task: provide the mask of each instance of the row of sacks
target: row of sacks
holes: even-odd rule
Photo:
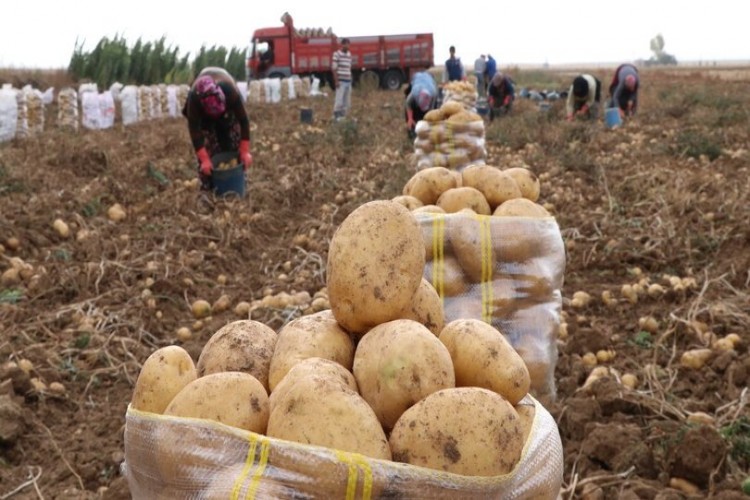
[[[44,107],[52,102],[53,90],[51,89],[44,93],[28,85],[20,89],[15,89],[9,84],[5,84],[0,90],[0,142],[8,141],[16,137],[24,138],[42,132],[44,128],[45,120]]]
[[[77,131],[81,127],[93,130],[112,128],[118,120],[125,126],[148,120],[179,117],[191,87],[185,84],[175,85],[170,84],[146,85],[125,85],[116,82],[101,93],[96,83],[83,83],[76,88],[68,87],[60,90],[55,98],[55,88],[50,88],[43,92],[30,86],[18,90],[6,83],[0,90],[0,142],[31,136],[42,132],[49,123],[46,107],[56,101],[57,107],[57,127]],[[273,103],[321,94],[319,88],[320,82],[317,78],[305,79],[295,77],[280,79],[267,79],[236,83],[245,103]]]

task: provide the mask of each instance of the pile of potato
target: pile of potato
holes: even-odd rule
[[[183,109],[186,102],[189,94],[190,88],[187,84],[182,84],[177,87],[177,91],[176,91],[178,106],[178,113],[181,113],[182,109]]]
[[[28,116],[27,95],[24,91],[16,91],[17,114],[16,137],[21,138],[27,138],[29,135]]]
[[[565,252],[559,228],[543,205],[539,205],[540,181],[531,170],[519,166],[502,170],[491,165],[472,165],[459,172],[437,166],[419,171],[404,185],[403,194],[393,199],[413,212],[420,223],[426,255],[425,278],[433,284],[444,301],[446,321],[467,318],[481,319],[506,333],[530,370],[533,395],[546,403],[555,397],[554,370],[556,355],[556,339],[560,324],[561,290],[565,263]]]
[[[155,86],[156,89],[158,89],[158,105],[160,114],[159,116],[165,117],[169,117],[169,103],[167,85],[165,84],[160,84]]]
[[[153,105],[153,92],[150,86],[138,86],[138,116],[141,121],[152,119]]]
[[[402,204],[392,201],[374,201],[360,206],[343,221],[331,240],[327,271],[331,309],[294,319],[277,333],[257,321],[245,320],[230,323],[215,333],[205,345],[196,364],[182,347],[170,346],[155,351],[144,364],[137,381],[131,408],[173,416],[208,419],[278,439],[360,454],[371,458],[395,461],[467,476],[501,476],[515,470],[531,430],[536,407],[529,397],[530,375],[525,363],[499,330],[478,319],[462,319],[445,324],[442,303],[434,287],[423,276],[426,255],[418,221]],[[164,432],[154,445],[160,454],[157,471],[165,484],[181,484],[178,449],[201,439],[198,432]],[[309,473],[325,481],[322,472],[305,463],[293,465],[312,469]],[[268,463],[279,468],[274,458],[273,452]]]
[[[263,102],[266,102],[265,91],[265,86],[261,80],[253,80],[249,82],[248,89],[248,95],[247,99],[248,103],[255,104]]]
[[[27,119],[29,134],[34,135],[43,132],[45,119],[44,112],[44,104],[39,92],[30,87],[25,87],[22,91],[26,98]]]
[[[462,107],[468,111],[474,112],[476,110],[476,106],[478,95],[475,84],[469,81],[454,81],[446,83],[443,87],[443,103],[456,102],[462,105]]]
[[[414,143],[417,168],[442,167],[459,170],[472,163],[483,163],[486,156],[484,122],[478,114],[465,110],[463,106],[456,102],[446,102],[438,109],[430,111],[425,115],[424,119],[418,122],[415,128],[416,137]]]
[[[58,115],[57,122],[60,127],[74,131],[78,131],[79,125],[78,95],[75,89],[69,88],[65,88],[59,92],[57,100],[58,106]]]

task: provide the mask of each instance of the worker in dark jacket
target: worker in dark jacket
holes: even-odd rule
[[[460,58],[455,56],[455,47],[450,45],[449,52],[450,56],[445,63],[445,70],[443,76],[443,83],[451,81],[460,81],[465,79],[465,71]]]
[[[246,168],[252,164],[252,156],[250,152],[249,121],[240,93],[233,78],[224,69],[216,67],[208,67],[201,71],[191,87],[182,113],[187,119],[189,132],[198,162],[199,177],[204,190],[212,190],[212,156],[222,152],[237,152],[239,162]]]
[[[638,105],[638,94],[640,82],[638,71],[634,65],[625,63],[619,66],[616,71],[609,88],[610,99],[607,106],[619,108],[621,117],[626,117],[633,116],[636,112]]]
[[[514,85],[511,79],[503,73],[498,71],[492,78],[488,91],[488,101],[490,108],[490,121],[494,120],[495,117],[508,114],[510,112],[515,95]]]
[[[601,81],[589,74],[582,74],[575,77],[568,93],[566,104],[567,119],[571,121],[577,118],[595,118],[598,116],[601,98]]]
[[[426,72],[415,73],[410,83],[405,90],[406,97],[405,102],[405,112],[409,137],[414,139],[415,135],[415,126],[418,121],[422,120],[427,112],[436,108],[437,102],[437,86],[432,76]]]

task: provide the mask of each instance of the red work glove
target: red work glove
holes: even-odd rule
[[[585,115],[589,110],[589,106],[586,104],[584,104],[580,109],[578,112],[578,115]]]
[[[415,126],[415,121],[413,117],[413,112],[411,109],[407,109],[407,126],[410,130],[411,129]]]
[[[571,123],[574,119],[574,115],[573,114],[568,114],[570,115],[567,115],[566,119],[568,120],[566,121],[571,121]]]
[[[491,95],[488,99],[488,104],[491,106],[489,107],[494,107],[495,101],[494,97],[492,96]]]
[[[203,147],[196,151],[196,156],[198,157],[200,164],[200,171],[204,176],[208,176],[212,175],[213,166],[211,160],[205,147]]]
[[[243,168],[246,170],[252,163],[253,159],[249,151],[250,144],[248,140],[241,140],[239,147],[239,161],[243,164]]]
[[[503,101],[503,106],[508,106],[511,100],[511,96],[509,95],[505,97]]]

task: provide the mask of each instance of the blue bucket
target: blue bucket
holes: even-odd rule
[[[300,119],[301,123],[310,124],[312,123],[313,119],[313,113],[312,109],[308,108],[301,108],[300,111]]]
[[[620,116],[620,111],[618,107],[614,107],[606,109],[605,114],[605,123],[607,127],[611,129],[618,127],[622,124],[622,120]]]
[[[212,182],[214,191],[217,196],[222,196],[230,194],[236,195],[240,197],[244,197],[245,191],[245,175],[244,166],[240,163],[235,167],[228,169],[218,169],[219,164],[228,162],[237,158],[238,152],[224,152],[213,156],[212,161],[214,168],[212,175]]]
[[[489,115],[489,107],[486,105],[478,105],[476,109],[478,114],[483,117],[485,117]]]

